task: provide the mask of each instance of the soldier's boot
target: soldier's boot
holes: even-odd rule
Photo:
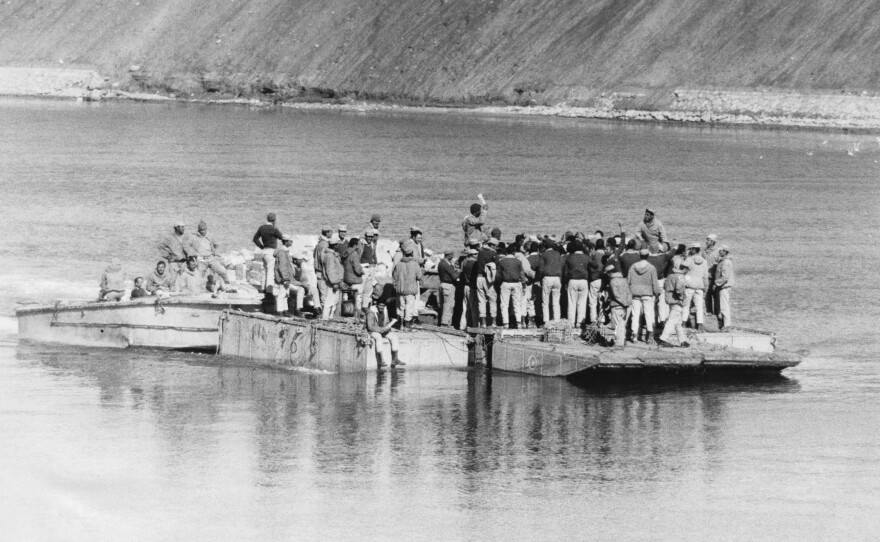
[[[398,356],[398,352],[396,351],[392,351],[392,355],[391,366],[392,368],[400,366],[404,366],[407,364],[401,360]]]

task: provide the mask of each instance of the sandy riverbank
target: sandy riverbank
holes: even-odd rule
[[[390,110],[447,111],[451,108],[463,108],[493,114],[512,114],[633,121],[668,122],[678,123],[786,126],[826,129],[880,129],[880,96],[844,93],[837,94],[708,90],[676,90],[666,99],[659,99],[666,106],[661,109],[638,108],[637,104],[644,101],[644,95],[629,93],[611,93],[602,95],[589,105],[562,103],[555,105],[497,105],[420,103],[406,98],[377,101],[361,100],[343,95],[330,98],[315,96],[280,98],[226,96],[213,92],[182,94],[173,92],[161,93],[130,90],[133,81],[119,82],[88,69],[0,68],[0,95],[55,98],[87,101],[126,100],[247,105],[257,107],[279,106],[303,109],[329,109],[359,111]]]

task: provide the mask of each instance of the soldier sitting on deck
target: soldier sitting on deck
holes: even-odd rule
[[[383,295],[385,289],[383,284],[377,284],[370,297],[372,302],[367,313],[365,324],[366,330],[374,341],[377,360],[377,366],[379,370],[386,366],[382,358],[382,351],[386,340],[390,345],[392,357],[391,362],[391,368],[406,365],[399,357],[399,342],[398,335],[392,328],[394,321],[389,321],[386,304]]]
[[[175,278],[170,271],[166,270],[166,264],[164,260],[157,261],[156,269],[148,276],[145,288],[150,295],[161,296],[166,296],[172,291]]]
[[[100,286],[99,301],[120,301],[125,293],[125,274],[122,268],[121,262],[118,258],[114,258],[102,274],[100,282]]]
[[[185,246],[186,253],[190,257],[196,257],[200,273],[204,275],[210,269],[226,282],[229,282],[229,276],[226,269],[221,262],[215,241],[209,237],[207,233],[208,227],[204,221],[200,221],[197,227],[197,234],[189,237]]]
[[[198,270],[198,261],[194,256],[186,260],[186,269],[176,276],[174,287],[174,292],[189,295],[194,295],[206,292],[205,283],[205,279]]]
[[[144,277],[136,277],[134,281],[134,285],[129,298],[134,299],[142,297],[146,297],[150,295],[144,287]]]

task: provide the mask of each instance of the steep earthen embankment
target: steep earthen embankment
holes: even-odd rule
[[[279,101],[303,99],[388,100],[411,103],[558,106],[610,112],[611,117],[667,116],[714,121],[790,115],[821,118],[860,111],[866,119],[880,116],[872,98],[880,80],[880,13],[875,2],[827,0],[728,0],[508,0],[299,0],[11,0],[0,3],[0,67],[88,68],[107,78],[97,89],[117,83],[120,91],[145,91],[190,97],[227,96]],[[827,107],[829,95],[848,101],[843,107]]]

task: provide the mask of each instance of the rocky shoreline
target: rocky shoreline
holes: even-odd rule
[[[469,99],[448,103],[440,103],[389,96],[371,100],[358,97],[356,93],[303,89],[295,96],[260,95],[249,97],[226,95],[210,89],[200,92],[155,92],[148,81],[134,77],[127,83],[114,82],[90,69],[70,69],[19,68],[0,68],[0,96],[40,97],[84,101],[122,100],[244,105],[255,107],[285,107],[301,109],[327,109],[363,112],[385,110],[435,112],[463,109],[490,114],[507,114],[614,120],[714,125],[751,125],[843,130],[880,130],[880,97],[864,93],[805,93],[781,91],[679,89],[651,96],[622,92],[604,93],[589,102],[561,103],[557,105],[537,105],[499,104],[494,100],[490,105]]]

